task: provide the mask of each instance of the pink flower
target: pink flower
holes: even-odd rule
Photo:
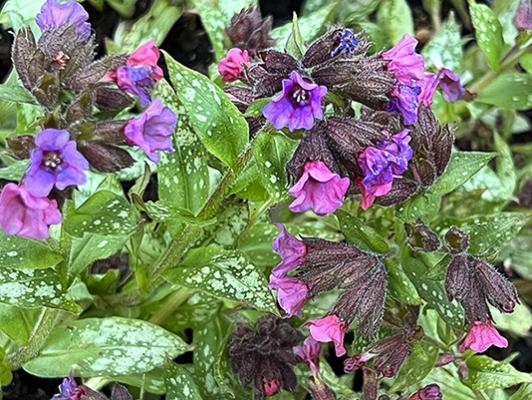
[[[521,0],[521,1],[516,11],[516,13],[513,19],[513,23],[518,30],[532,30],[532,0]]]
[[[319,358],[321,345],[312,336],[308,336],[305,340],[302,346],[297,346],[293,347],[293,353],[302,359],[309,367],[314,377],[317,377],[319,370]]]
[[[340,320],[336,314],[332,314],[320,319],[314,320],[310,320],[307,322],[312,338],[319,342],[325,343],[328,342],[333,342],[335,346],[335,352],[338,357],[343,355],[347,352],[344,346],[343,347],[344,336],[347,329],[347,323]]]
[[[277,227],[281,229],[281,231],[274,240],[272,246],[274,251],[283,259],[272,271],[272,275],[280,278],[285,276],[287,272],[295,268],[303,263],[307,250],[305,243],[290,234],[282,224],[278,224]]]
[[[463,352],[468,348],[476,352],[482,353],[483,352],[493,345],[500,348],[505,348],[509,345],[507,339],[500,335],[493,325],[491,321],[486,322],[476,321],[459,347],[459,351]]]
[[[387,51],[382,53],[381,57],[386,60],[390,61],[386,67],[387,71],[393,73],[398,81],[402,84],[411,86],[412,84],[423,80],[425,71],[424,66],[424,60],[422,56],[416,53],[415,49],[418,42],[414,37],[406,33],[393,48]]]
[[[349,177],[341,178],[338,174],[334,173],[321,161],[309,161],[305,164],[303,174],[288,193],[297,198],[290,204],[289,209],[294,212],[303,212],[312,208],[316,214],[322,215],[334,212],[342,203],[346,192],[350,184]]]
[[[440,71],[438,77],[439,81],[439,85],[442,91],[443,96],[447,101],[452,102],[457,101],[463,98],[465,93],[465,89],[460,82],[460,77],[450,69],[444,67]]]
[[[279,278],[272,274],[270,278],[269,288],[277,290],[277,300],[282,309],[286,312],[288,317],[290,317],[294,315],[301,316],[301,310],[308,298],[308,288],[304,282],[294,277],[285,277]]]
[[[442,398],[442,394],[438,385],[434,384],[431,384],[426,386],[417,392],[410,396],[408,400],[441,400]]]
[[[246,50],[242,50],[238,48],[231,48],[228,52],[225,58],[221,59],[218,65],[218,70],[222,78],[222,82],[231,82],[237,80],[243,72],[243,66],[250,61],[248,53]]]
[[[440,82],[439,77],[435,74],[426,71],[424,79],[421,84],[421,91],[418,97],[418,103],[427,106],[425,107],[430,107],[432,103],[432,99],[435,92]]]
[[[14,183],[10,183],[5,186],[0,194],[0,225],[7,235],[16,235],[38,240],[47,239],[49,236],[48,226],[52,224],[56,224],[60,223],[62,219],[57,206],[57,202],[44,197],[36,197],[29,193],[24,186],[18,186]]]
[[[127,65],[133,67],[142,66],[149,67],[151,72],[150,77],[154,80],[158,80],[162,79],[164,75],[162,69],[158,65],[158,61],[160,57],[160,51],[157,46],[155,40],[151,39],[139,47],[128,57],[127,61]]]
[[[264,392],[268,398],[269,397],[276,395],[280,390],[281,385],[280,384],[279,380],[277,378],[273,378],[269,379],[264,378],[263,381],[263,386]]]

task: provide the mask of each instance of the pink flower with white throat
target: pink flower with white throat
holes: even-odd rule
[[[507,339],[500,335],[496,328],[493,326],[492,322],[488,320],[487,322],[476,321],[470,329],[463,342],[459,345],[459,349],[462,353],[468,348],[476,352],[481,353],[487,350],[491,345],[501,348],[505,348],[509,345]]]
[[[322,215],[332,213],[342,205],[346,193],[350,184],[349,177],[342,178],[337,174],[331,171],[323,161],[307,161],[302,175],[292,188],[287,192],[291,195],[296,198],[288,207],[293,212],[303,212],[311,209],[317,214]]]

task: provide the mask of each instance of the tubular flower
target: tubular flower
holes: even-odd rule
[[[315,119],[321,120],[323,117],[323,112],[321,103],[328,90],[325,86],[320,86],[305,79],[296,71],[292,71],[289,79],[283,79],[282,84],[282,91],[272,98],[272,101],[265,106],[263,110],[264,117],[277,129],[288,127],[290,131],[303,128],[310,129],[313,127]]]
[[[314,377],[317,377],[319,370],[319,356],[321,347],[320,343],[310,336],[304,340],[303,345],[294,347],[293,350],[294,354],[296,355],[308,365]]]
[[[342,202],[350,184],[349,177],[341,178],[338,174],[334,173],[321,161],[309,161],[305,164],[303,173],[297,182],[287,193],[297,198],[290,204],[289,209],[294,212],[302,212],[311,209],[317,214],[322,215],[332,213],[341,206]]]
[[[25,186],[18,186],[13,183],[8,183],[2,190],[0,194],[0,225],[7,235],[16,235],[38,240],[48,239],[49,235],[49,225],[60,223],[62,218],[57,206],[57,202],[44,197],[36,197],[31,194]]]
[[[36,148],[32,151],[31,158],[31,163],[25,177],[25,183],[28,190],[33,195],[39,197],[44,197],[48,195],[55,185],[59,190],[63,190],[69,186],[85,184],[86,178],[85,172],[89,167],[89,163],[77,149],[77,145],[75,141],[70,139],[69,132],[65,130],[49,129],[45,129],[35,136],[35,142]]]
[[[233,48],[228,51],[226,56],[219,62],[218,66],[218,70],[222,78],[222,82],[231,82],[237,80],[240,76],[242,74],[244,65],[250,61],[248,53],[246,50],[242,50],[238,48]]]
[[[277,300],[282,309],[286,312],[288,317],[290,317],[294,315],[301,316],[301,310],[308,298],[308,288],[304,282],[294,277],[283,277],[279,278],[271,274],[270,279],[269,288],[277,290]]]
[[[309,328],[311,337],[315,340],[323,343],[330,342],[334,343],[336,355],[339,357],[345,354],[346,350],[343,344],[344,340],[344,336],[347,329],[348,325],[345,321],[341,321],[337,315],[332,314],[320,319],[314,320],[309,320],[307,324]]]
[[[274,251],[279,254],[282,260],[272,271],[272,276],[275,276],[279,278],[284,277],[286,273],[300,265],[304,262],[304,257],[307,251],[306,244],[294,236],[290,234],[282,224],[277,225],[281,230],[274,240],[272,246]]]
[[[128,143],[140,147],[153,162],[158,163],[161,157],[155,152],[159,151],[174,152],[172,140],[172,135],[176,127],[177,119],[173,111],[164,105],[159,97],[152,102],[152,103],[142,114],[128,121],[124,129],[124,134]]]
[[[35,19],[36,23],[41,30],[42,31],[50,30],[66,24],[76,26],[77,33],[81,39],[88,39],[91,35],[91,26],[88,22],[89,16],[81,4],[75,1],[69,1],[61,3],[57,0],[47,0],[41,8]]]
[[[475,321],[468,333],[459,347],[459,351],[463,352],[468,348],[476,352],[481,353],[487,350],[491,345],[501,348],[505,348],[509,345],[507,339],[500,335],[496,328],[493,326],[492,322],[488,320],[487,322]]]
[[[441,88],[444,99],[450,102],[458,101],[463,98],[465,93],[465,89],[460,82],[460,77],[455,73],[451,70],[447,68],[442,68],[439,73],[438,78],[440,88]]]

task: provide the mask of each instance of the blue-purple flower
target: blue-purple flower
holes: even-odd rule
[[[362,193],[361,207],[365,209],[369,208],[373,203],[377,197],[386,195],[392,189],[393,179],[399,177],[407,170],[409,161],[413,155],[413,151],[409,144],[410,138],[408,129],[405,129],[388,140],[383,141],[375,147],[370,146],[361,153],[358,158],[358,164],[363,171],[364,177],[357,183]]]
[[[438,76],[439,84],[442,91],[442,94],[445,100],[452,102],[457,101],[463,98],[465,93],[465,89],[462,85],[460,81],[460,77],[450,69],[442,67]]]
[[[25,185],[30,193],[38,197],[46,197],[55,185],[60,191],[72,185],[81,185],[85,183],[86,179],[85,171],[89,168],[89,163],[77,149],[76,142],[69,139],[69,132],[65,130],[51,129],[45,129],[35,136],[35,142],[36,148],[32,151],[31,158],[31,164],[25,176]]]
[[[69,375],[68,377],[64,379],[59,387],[59,392],[61,393],[55,395],[51,400],[79,400],[85,393],[84,387],[77,384],[77,383],[73,376]]]
[[[335,49],[331,53],[331,57],[335,57],[339,55],[350,56],[354,53],[359,43],[359,41],[355,36],[354,32],[350,29],[345,29],[339,33],[339,43]]]
[[[311,82],[300,75],[297,71],[293,71],[290,75],[290,79],[283,79],[282,84],[283,87],[282,92],[273,97],[271,102],[264,107],[263,112],[264,117],[277,129],[281,129],[288,126],[290,131],[303,128],[310,129],[314,126],[314,119],[323,119],[323,112],[321,104],[323,98],[327,92],[327,88]]]
[[[418,97],[422,92],[422,88],[419,86],[411,86],[402,84],[398,84],[394,89],[391,95],[387,110],[390,111],[397,111],[402,115],[405,125],[410,125],[415,124],[417,120],[419,104]]]
[[[91,26],[88,22],[89,16],[81,4],[75,1],[69,1],[61,3],[57,0],[47,0],[43,5],[35,20],[37,24],[42,31],[49,30],[67,24],[76,26],[77,32],[82,39],[88,39],[91,35]]]
[[[157,163],[160,161],[160,156],[155,152],[160,151],[174,152],[172,140],[172,135],[175,129],[177,120],[174,112],[164,105],[160,98],[156,98],[148,108],[140,115],[128,121],[124,129],[126,140],[130,145],[136,145],[142,149],[151,160]]]
[[[272,275],[280,278],[285,276],[287,272],[288,272],[300,265],[304,262],[304,258],[307,252],[307,247],[304,242],[291,235],[281,223],[276,226],[282,230],[275,238],[272,245],[274,251],[280,256],[282,261],[272,270]]]

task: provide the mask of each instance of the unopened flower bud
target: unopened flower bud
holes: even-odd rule
[[[449,251],[454,254],[462,253],[468,250],[469,244],[469,237],[466,233],[454,226],[448,230],[445,236],[446,244]]]

